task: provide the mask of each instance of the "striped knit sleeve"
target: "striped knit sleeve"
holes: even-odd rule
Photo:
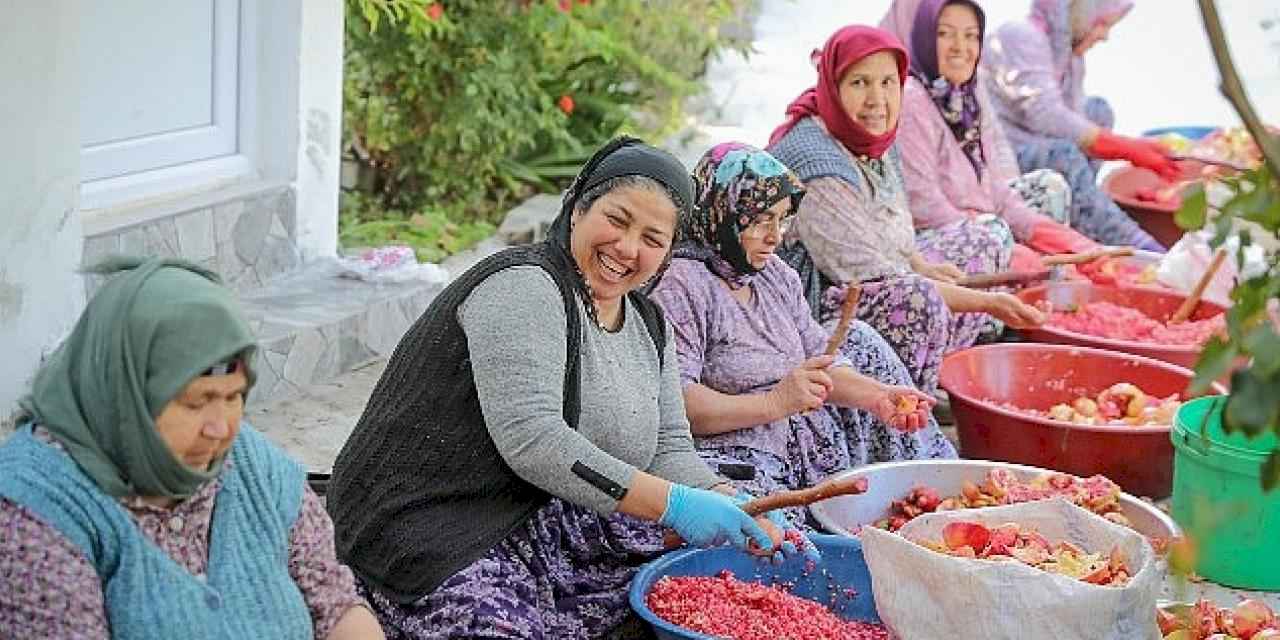
[[[886,254],[886,239],[867,223],[862,198],[846,183],[839,178],[824,177],[811,180],[806,185],[806,195],[801,201],[795,224],[795,232],[811,255],[817,268],[828,278],[835,282],[861,282],[905,272],[905,258],[892,262]]]

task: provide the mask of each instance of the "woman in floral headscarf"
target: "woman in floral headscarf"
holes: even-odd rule
[[[805,192],[798,177],[769,154],[741,143],[725,143],[708,150],[695,169],[696,206],[668,272],[651,295],[663,308],[672,327],[686,407],[699,452],[716,469],[729,476],[734,468],[745,464],[748,474],[735,483],[741,489],[756,493],[811,486],[829,474],[868,463],[902,459],[955,457],[955,450],[938,429],[928,409],[933,400],[913,388],[909,373],[889,346],[870,326],[857,321],[834,356],[823,355],[831,335],[812,318],[796,272],[773,253]],[[898,403],[917,407],[900,413]]]
[[[903,95],[903,126],[899,137],[910,208],[920,238],[949,232],[953,227],[978,221],[1002,220],[1013,233],[1015,271],[1040,269],[1038,253],[1082,252],[1098,247],[1096,243],[1067,226],[1071,191],[1063,176],[1051,170],[1037,170],[1021,176],[1011,150],[976,73],[985,30],[985,13],[975,0],[895,0],[881,24],[911,46],[911,67]]]
[[[1109,105],[1099,97],[1084,98],[1084,53],[1108,37],[1111,28],[1133,8],[1133,0],[1034,0],[1030,16],[1024,21],[1005,24],[990,36],[982,62],[986,87],[1022,170],[1052,169],[1065,175],[1072,188],[1071,223],[1075,229],[1103,244],[1130,245],[1159,252],[1165,248],[1145,232],[1098,187],[1096,160],[1124,160],[1151,170],[1166,179],[1177,179],[1180,172],[1161,145],[1153,141],[1118,136],[1110,131],[1115,119]]]
[[[934,393],[942,358],[949,351],[972,346],[993,317],[1016,328],[1041,324],[1045,314],[1007,293],[971,290],[954,284],[961,275],[1000,271],[1009,267],[1010,247],[985,224],[966,224],[928,238],[917,239],[907,201],[901,160],[895,147],[902,86],[908,70],[908,53],[890,32],[858,25],[841,28],[827,41],[818,57],[818,82],[789,105],[787,122],[773,132],[769,151],[798,174],[808,191],[781,253],[803,275],[807,294],[823,321],[842,303],[849,283],[861,284],[857,316],[872,325],[896,351],[923,392]]]

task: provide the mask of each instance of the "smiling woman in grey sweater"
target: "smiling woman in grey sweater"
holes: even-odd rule
[[[665,319],[639,290],[666,269],[678,223],[692,202],[692,184],[683,166],[672,156],[632,139],[618,139],[595,154],[570,188],[546,244],[508,250],[474,267],[447,288],[402,339],[356,428],[336,462],[328,506],[334,518],[340,557],[354,568],[361,586],[391,638],[599,638],[628,618],[627,587],[636,568],[662,550],[662,526],[673,529],[692,545],[774,545],[763,527],[740,509],[728,484],[715,476],[694,452]]]

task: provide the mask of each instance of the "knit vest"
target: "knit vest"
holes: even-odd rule
[[[507,249],[477,264],[443,290],[399,342],[361,417],[336,460],[325,500],[335,525],[337,554],[361,579],[395,601],[411,603],[430,593],[444,580],[488,552],[550,499],[550,495],[517,476],[502,458],[486,429],[471,369],[466,336],[456,317],[458,308],[477,285],[496,272],[519,265],[538,265],[552,277],[561,293],[567,325],[563,418],[575,430],[579,414],[579,377],[582,328],[571,268],[554,258],[548,244]],[[635,291],[628,296],[628,308],[637,312],[654,340],[660,360],[665,346],[665,319],[656,305]]]
[[[838,177],[853,185],[861,184],[861,179],[839,142],[820,126],[814,116],[800,121],[775,143],[767,147],[767,151],[799,176],[804,183],[823,177]]]
[[[195,577],[142,535],[123,505],[99,490],[70,457],[33,437],[30,426],[22,428],[0,450],[0,494],[29,510],[77,547],[100,576],[112,639],[180,638],[200,640],[258,638],[310,640],[314,635],[309,610],[288,571],[289,532],[299,513],[305,476],[301,468],[246,424],[242,426],[231,452],[232,465],[222,477],[209,530],[209,560],[205,580]]]

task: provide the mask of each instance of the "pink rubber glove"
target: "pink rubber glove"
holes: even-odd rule
[[[1075,253],[1081,253],[1099,248],[1099,244],[1069,227],[1050,220],[1045,220],[1036,224],[1026,244],[1037,251],[1046,254]]]

